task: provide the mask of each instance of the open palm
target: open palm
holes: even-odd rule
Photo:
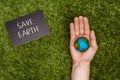
[[[73,63],[88,62],[90,62],[94,56],[98,48],[97,45],[94,31],[92,29],[90,32],[90,29],[87,17],[79,16],[80,17],[75,17],[74,19],[74,23],[71,23],[70,26],[70,36],[71,34],[70,42],[70,51],[73,61]],[[76,40],[78,37],[85,37],[89,40],[90,46],[88,50],[84,52],[79,52],[79,51],[75,49],[74,44]]]

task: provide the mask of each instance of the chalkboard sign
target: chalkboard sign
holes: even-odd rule
[[[29,42],[33,40],[35,40],[50,34],[50,30],[49,29],[43,13],[43,11],[37,11],[39,12],[32,13],[25,16],[23,16],[19,18],[15,19],[11,21],[6,22],[5,25],[6,23],[6,27],[8,31],[8,33],[14,47],[18,46],[25,43]]]

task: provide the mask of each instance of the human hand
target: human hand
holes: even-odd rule
[[[96,41],[96,39],[95,34],[93,30],[90,30],[89,23],[87,17],[79,16],[80,17],[75,17],[74,19],[74,23],[71,23],[70,26],[70,36],[71,34],[70,39],[70,52],[72,57],[73,63],[73,64],[77,64],[86,62],[90,62],[93,58],[98,48]],[[89,40],[90,46],[88,50],[84,52],[79,52],[79,51],[75,49],[74,44],[76,40],[78,37],[85,37]]]

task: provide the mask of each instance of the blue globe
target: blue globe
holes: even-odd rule
[[[75,42],[75,47],[78,51],[82,52],[86,51],[89,47],[89,42],[87,38],[83,37],[79,37]]]

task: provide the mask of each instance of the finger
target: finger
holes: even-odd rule
[[[79,25],[80,29],[79,27],[80,31],[80,35],[83,35],[84,33],[84,27],[83,16],[79,16]]]
[[[75,30],[75,34],[78,35],[79,35],[79,26],[78,17],[75,17],[74,20]]]
[[[89,37],[90,31],[88,19],[87,17],[84,17],[84,21],[85,31],[85,35]]]
[[[71,39],[74,39],[75,37],[75,28],[73,23],[70,23],[70,33]]]
[[[95,50],[97,50],[98,47],[97,46],[96,39],[94,31],[91,31],[90,35],[90,39],[91,47]]]

